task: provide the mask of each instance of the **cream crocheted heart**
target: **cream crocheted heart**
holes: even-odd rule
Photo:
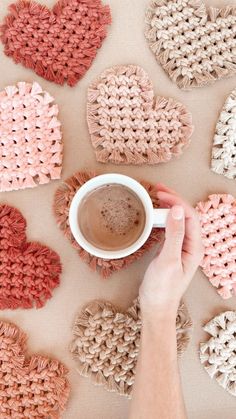
[[[225,103],[216,126],[216,132],[214,138],[212,153],[211,169],[216,173],[223,175],[231,179],[236,179],[236,89],[231,92]]]
[[[135,371],[139,349],[140,341],[141,321],[139,305],[136,299],[133,304],[125,313],[120,312],[111,304],[107,302],[95,301],[87,305],[83,311],[76,320],[73,331],[74,337],[71,347],[71,351],[76,362],[78,372],[83,376],[91,378],[95,384],[102,385],[109,391],[115,391],[122,395],[130,396],[135,378]],[[176,320],[176,324],[177,346],[179,354],[183,352],[188,344],[191,325],[191,321],[185,306],[183,302],[179,308]]]
[[[236,7],[232,7],[228,6],[222,9],[211,8],[207,8],[202,0],[153,0],[146,14],[146,29],[145,33],[148,43],[156,58],[173,82],[174,82],[181,88],[189,88],[196,87],[211,83],[216,80],[236,74],[236,41],[235,37],[236,29]]]
[[[217,288],[217,292],[223,299],[227,299],[236,294],[236,201],[233,196],[226,194],[209,195],[207,202],[198,202],[196,209],[199,215],[202,233],[203,244],[205,248],[204,257],[202,263],[202,268],[204,273],[208,278],[212,285]]]
[[[184,147],[189,144],[193,128],[191,115],[182,104],[170,98],[154,97],[153,87],[146,72],[140,67],[129,65],[127,66],[116,66],[105,71],[91,84],[88,91],[87,120],[93,146],[95,150],[97,160],[104,163],[109,162],[117,164],[154,164],[167,161],[181,154]]]
[[[50,180],[59,179],[61,174],[62,158],[62,143],[61,124],[58,118],[58,107],[54,103],[54,99],[36,83],[31,84],[23,82],[19,82],[16,86],[7,86],[4,90],[0,92],[0,191],[8,191],[26,188],[48,183]]]
[[[236,397],[236,341],[235,337],[236,333],[236,311],[227,311],[217,316],[207,323],[203,329],[210,335],[210,339],[200,345],[200,360],[209,376],[217,381],[220,386],[221,386],[232,395]]]

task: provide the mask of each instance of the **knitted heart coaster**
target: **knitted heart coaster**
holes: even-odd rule
[[[127,267],[135,261],[139,259],[158,242],[160,242],[163,235],[162,230],[155,228],[153,229],[149,238],[143,246],[143,247],[133,254],[123,259],[109,260],[101,259],[91,255],[88,252],[81,248],[75,240],[71,232],[69,225],[69,208],[72,200],[76,192],[83,184],[96,175],[95,173],[78,172],[69,178],[60,186],[56,192],[54,200],[54,212],[57,223],[64,234],[70,241],[73,246],[78,252],[80,257],[89,265],[91,269],[98,272],[103,278],[108,278],[112,273]],[[159,207],[155,186],[145,182],[140,182],[147,190],[151,198],[155,208]]]
[[[57,360],[38,355],[34,355],[30,357],[26,356],[26,336],[16,325],[2,321],[0,324],[0,378],[1,385],[0,398],[0,418],[5,419],[15,418],[19,419],[28,418],[47,419],[52,418],[56,419],[60,417],[60,411],[64,411],[69,396],[70,388],[66,377],[68,372],[65,366]]]
[[[236,89],[231,92],[225,103],[216,126],[216,132],[214,138],[212,153],[211,169],[215,172],[223,175],[231,179],[236,179]]]
[[[45,305],[46,301],[51,297],[52,290],[59,285],[61,269],[60,259],[58,255],[49,248],[38,243],[26,241],[26,222],[21,213],[15,208],[5,205],[0,205],[0,303],[0,309],[31,308],[35,306],[39,308]]]
[[[135,371],[140,344],[141,318],[137,299],[127,311],[123,313],[117,310],[112,304],[105,302],[95,301],[87,305],[84,310],[77,318],[73,329],[74,339],[71,345],[71,351],[75,360],[77,361],[77,370],[83,376],[90,377],[95,384],[102,385],[109,391],[115,391],[122,395],[130,396],[135,378]],[[178,353],[182,353],[185,349],[189,340],[189,333],[192,324],[184,304],[179,307],[176,323],[176,329]]]
[[[101,0],[59,0],[51,10],[41,4],[31,1],[21,0],[9,7],[10,12],[6,17],[4,23],[0,28],[0,37],[5,47],[4,51],[6,55],[12,57],[16,63],[21,63],[26,67],[32,69],[39,75],[50,81],[60,84],[66,82],[71,86],[75,85],[83,76],[90,67],[102,43],[106,36],[106,28],[111,22],[110,6],[103,6]]]
[[[227,299],[236,293],[236,201],[233,196],[225,194],[215,194],[209,196],[207,201],[198,203],[196,209],[199,215],[202,232],[202,237],[205,248],[205,253],[202,264],[203,271],[213,286],[216,287],[219,294],[223,299]]]
[[[146,14],[146,29],[145,33],[148,43],[156,58],[173,82],[174,82],[181,88],[189,88],[202,86],[213,82],[224,77],[228,77],[236,74],[236,46],[235,42],[236,20],[236,7],[232,7],[228,6],[222,9],[211,8],[207,8],[202,0],[153,0]]]
[[[168,161],[182,153],[184,147],[188,145],[193,131],[192,116],[182,104],[173,99],[159,96],[155,98],[152,84],[146,72],[140,67],[130,65],[126,66],[116,66],[105,71],[91,84],[88,91],[87,120],[93,146],[95,150],[97,161],[102,162],[111,162],[117,164],[155,164]]]
[[[214,379],[227,391],[232,395],[236,397],[236,341],[235,337],[236,333],[236,311],[228,311],[223,313],[222,313],[211,320],[203,329],[210,334],[210,339],[200,345],[200,360],[209,376]]]
[[[62,157],[61,124],[57,118],[58,114],[58,109],[57,105],[53,104],[54,99],[36,83],[31,84],[23,82],[19,82],[16,86],[9,86],[0,92],[0,191],[8,191],[26,188],[48,183],[53,179],[59,179],[61,174]]]

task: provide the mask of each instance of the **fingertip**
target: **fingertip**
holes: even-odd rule
[[[183,219],[184,217],[184,208],[180,205],[175,205],[171,208],[170,212],[171,216],[174,220],[179,221]]]

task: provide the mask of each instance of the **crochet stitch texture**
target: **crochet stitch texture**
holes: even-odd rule
[[[41,308],[52,295],[52,290],[59,285],[61,269],[60,258],[56,253],[47,247],[35,242],[26,242],[26,221],[18,210],[7,205],[0,205],[0,309],[13,309],[22,308],[26,309],[36,307]]]
[[[19,82],[16,86],[7,86],[4,90],[0,92],[0,191],[8,191],[26,188],[48,183],[53,179],[59,179],[61,175],[62,155],[61,124],[58,118],[58,107],[54,103],[54,99],[35,82],[32,84],[23,82]]]
[[[214,172],[225,176],[230,179],[236,179],[236,89],[231,92],[226,101],[223,108],[216,126],[216,132],[214,138],[212,152],[211,168]]]
[[[83,376],[90,377],[95,384],[102,385],[109,391],[115,391],[122,395],[130,397],[135,379],[135,372],[139,350],[141,326],[141,320],[139,304],[138,300],[135,300],[132,306],[125,312],[120,312],[111,304],[107,302],[95,301],[88,304],[76,320],[73,331],[74,339],[71,345],[71,351],[73,356],[76,361],[77,370]],[[189,340],[190,329],[192,324],[185,306],[182,302],[179,308],[176,320],[176,330],[178,354],[181,354],[185,350]]]
[[[209,341],[200,344],[200,360],[209,376],[217,381],[219,385],[232,395],[236,397],[236,353],[235,355],[236,347],[236,342],[235,338],[236,330],[236,311],[227,311],[217,316],[207,323],[203,329],[210,335]]]
[[[202,264],[202,268],[204,273],[208,278],[212,285],[217,288],[217,292],[223,299],[227,299],[236,294],[236,201],[233,196],[226,194],[215,194],[209,196],[207,201],[198,203],[196,209],[199,215],[202,233],[202,238],[205,249]]]
[[[181,88],[187,89],[202,86],[213,82],[224,77],[228,77],[236,74],[236,41],[235,37],[236,29],[236,7],[228,6],[222,9],[217,9],[212,7],[207,8],[202,0],[153,0],[146,13],[146,26],[145,35],[149,45],[157,60],[174,83],[175,83]]]
[[[0,419],[10,419],[14,418],[21,419],[47,419],[59,419],[61,411],[65,409],[70,390],[69,384],[66,377],[68,372],[65,366],[55,359],[51,359],[44,356],[34,355],[30,357],[26,356],[26,336],[16,325],[3,321],[0,324],[0,384],[1,388],[0,395]]]
[[[4,23],[0,28],[0,36],[4,46],[4,51],[6,55],[12,57],[15,62],[23,64],[24,66],[33,70],[40,76],[50,81],[60,84],[67,82],[69,86],[74,86],[83,76],[90,67],[102,43],[106,36],[106,28],[111,22],[110,6],[103,6],[101,0],[59,0],[51,10],[44,6],[33,1],[28,1],[20,0],[9,7],[10,13],[6,17]]]
[[[89,86],[88,93],[87,118],[89,131],[98,162],[111,162],[117,164],[155,164],[168,161],[182,153],[184,147],[189,144],[193,128],[191,115],[183,105],[170,98],[154,97],[153,87],[146,72],[140,67],[130,65],[126,66],[117,66],[110,68],[104,72]]]
[[[96,271],[104,278],[108,278],[113,273],[127,267],[141,257],[156,244],[160,242],[163,235],[162,230],[155,228],[152,230],[151,234],[143,247],[133,254],[123,259],[109,260],[101,259],[91,255],[79,246],[72,235],[69,224],[69,208],[72,200],[76,192],[83,184],[96,175],[95,173],[83,172],[78,172],[63,182],[56,192],[54,199],[54,212],[56,219],[58,225],[65,235],[69,240],[74,248],[78,251],[79,256],[89,265],[92,270]],[[148,192],[155,208],[160,207],[156,195],[156,187],[146,182],[141,182]]]

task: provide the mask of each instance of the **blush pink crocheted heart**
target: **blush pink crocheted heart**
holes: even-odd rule
[[[91,84],[88,91],[87,120],[93,146],[95,150],[97,160],[104,163],[109,162],[117,164],[154,164],[167,161],[181,154],[184,147],[189,144],[193,128],[191,115],[182,104],[170,98],[154,97],[153,87],[146,72],[140,67],[129,65],[127,66],[116,66],[105,71]]]
[[[7,205],[0,205],[0,309],[31,308],[35,306],[38,308],[42,307],[51,296],[52,290],[59,285],[61,269],[60,258],[56,253],[47,247],[35,242],[26,242],[26,222],[21,213],[16,209]]]
[[[198,203],[196,209],[200,217],[203,243],[205,247],[205,253],[202,264],[203,271],[213,286],[216,287],[219,294],[223,299],[227,299],[236,294],[236,201],[233,196],[226,194],[210,195],[207,201]]]
[[[54,103],[54,99],[36,83],[31,84],[23,82],[19,82],[16,86],[9,86],[0,92],[0,191],[8,191],[26,188],[48,183],[51,179],[59,179],[61,175],[62,157],[61,122],[58,119],[58,107]]]
[[[113,273],[127,267],[134,262],[139,259],[156,244],[160,241],[163,235],[161,229],[154,228],[149,238],[143,246],[143,247],[133,254],[125,258],[116,260],[108,260],[100,259],[91,255],[79,246],[72,235],[69,225],[69,208],[72,200],[77,190],[87,181],[97,175],[94,173],[78,172],[69,178],[60,186],[56,192],[54,200],[54,211],[57,223],[64,234],[70,241],[72,245],[78,252],[80,257],[89,265],[91,269],[98,272],[103,278],[107,278]],[[152,200],[154,207],[158,207],[159,203],[156,194],[156,187],[146,182],[141,182],[142,184],[147,190]]]
[[[61,411],[65,410],[70,391],[70,387],[67,378],[68,371],[64,365],[57,360],[38,355],[34,355],[30,357],[26,357],[26,336],[16,325],[3,321],[0,324],[0,419],[26,419],[59,419]]]
[[[12,57],[16,63],[21,63],[26,67],[32,69],[39,75],[50,81],[60,84],[66,82],[71,86],[75,85],[83,76],[91,65],[106,36],[106,26],[111,23],[111,16],[109,6],[103,6],[101,0],[59,0],[51,10],[44,6],[35,2],[21,0],[9,7],[10,13],[6,16],[4,24],[0,28],[0,36],[4,46],[4,51],[6,55]]]

